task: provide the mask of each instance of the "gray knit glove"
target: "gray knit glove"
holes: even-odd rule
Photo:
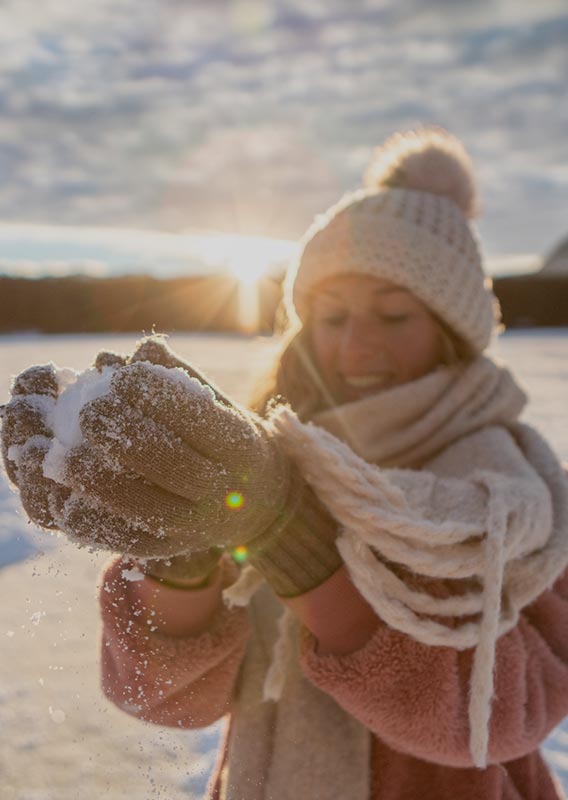
[[[13,383],[9,402],[0,408],[2,417],[1,448],[4,467],[10,481],[18,488],[22,505],[30,520],[40,527],[55,530],[62,529],[80,544],[91,544],[90,537],[85,538],[84,533],[91,523],[93,509],[88,509],[86,518],[82,519],[71,487],[51,480],[43,475],[43,462],[53,440],[53,433],[50,422],[52,412],[60,390],[56,370],[52,364],[30,367],[18,375]],[[214,569],[222,553],[220,548],[212,548],[164,561],[156,560],[141,561],[140,565],[145,571],[169,583],[205,575]],[[105,366],[122,367],[130,360],[115,353],[100,351],[93,366],[100,370]],[[107,519],[112,532],[127,523],[119,515],[108,514]],[[145,359],[152,358],[153,350],[144,343],[134,355],[135,359],[141,351]],[[63,522],[67,517],[66,508],[68,503],[75,508],[72,523]],[[100,536],[105,541],[110,541],[110,533]]]
[[[212,547],[229,548],[245,544],[250,562],[263,572],[278,594],[292,596],[316,587],[343,563],[335,546],[336,524],[279,446],[275,436],[261,418],[233,403],[187,363],[181,361],[161,340],[152,340],[112,377],[109,393],[87,405],[81,415],[81,425],[86,444],[70,455],[66,479],[82,497],[79,506],[84,517],[86,507],[97,508],[93,517],[110,510],[128,523],[115,531],[104,524],[104,535],[122,550],[137,555],[165,557]],[[96,519],[85,534],[96,535]],[[160,370],[149,362],[170,367]]]
[[[12,385],[10,402],[2,408],[2,428],[1,447],[4,466],[9,479],[18,488],[22,504],[28,516],[36,524],[47,529],[58,529],[52,512],[57,508],[61,508],[70,495],[69,489],[44,477],[42,469],[43,461],[53,438],[53,433],[48,420],[60,390],[54,366],[49,364],[29,368],[18,375]]]
[[[223,549],[246,544],[250,561],[267,577],[278,594],[292,596],[316,587],[342,564],[335,545],[336,524],[281,450],[271,431],[259,417],[236,406],[158,339],[147,340],[128,362],[99,359],[99,366],[111,364],[117,368],[110,385],[110,392],[85,406],[80,414],[84,443],[67,454],[61,486],[43,477],[41,466],[49,443],[45,442],[35,458],[35,469],[28,482],[34,494],[41,486],[40,514],[30,515],[37,523],[64,530],[74,541],[147,559],[173,560],[173,567],[197,564],[196,575],[206,571],[203,554],[210,554],[209,570]]]

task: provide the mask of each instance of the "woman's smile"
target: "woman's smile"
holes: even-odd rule
[[[345,394],[350,392],[354,395],[353,399],[357,399],[357,395],[362,397],[387,388],[394,383],[394,375],[390,372],[371,372],[355,375],[338,375],[338,379],[345,384]]]
[[[443,356],[441,328],[426,306],[409,291],[385,279],[359,275],[340,275],[330,279],[320,286],[313,299],[311,327],[311,345],[315,362],[328,391],[337,403],[351,402],[403,383],[422,377],[442,362]]]

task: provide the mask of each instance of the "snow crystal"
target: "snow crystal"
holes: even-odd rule
[[[60,724],[64,722],[66,718],[66,714],[63,710],[54,708],[51,706],[49,706],[48,710],[51,718],[56,724]]]
[[[121,573],[123,579],[132,582],[136,582],[144,579],[144,575],[138,568],[134,567],[130,569],[123,569]]]
[[[7,455],[8,459],[14,462],[19,467],[21,457],[24,447],[27,447],[31,445],[35,445],[41,447],[48,447],[52,441],[43,435],[34,435],[27,440],[24,444],[16,444],[12,445],[8,448]]]
[[[184,389],[201,396],[211,401],[215,401],[215,394],[211,387],[207,384],[203,384],[196,378],[190,376],[183,368],[179,367],[171,368],[149,362],[137,362],[144,363],[147,368],[161,377],[166,378],[174,382]]]
[[[22,444],[14,444],[9,447],[7,453],[7,458],[11,461],[15,462],[16,466],[19,466],[20,461],[20,457],[22,449]]]

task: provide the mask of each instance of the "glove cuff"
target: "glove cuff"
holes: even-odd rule
[[[278,595],[284,597],[294,597],[314,589],[330,577],[344,563],[336,547],[337,523],[304,479],[296,466],[292,465],[291,483],[288,503],[280,516],[263,534],[247,544],[249,561],[266,579]]]

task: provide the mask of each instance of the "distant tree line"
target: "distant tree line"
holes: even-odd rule
[[[235,331],[240,329],[238,280],[232,276],[190,277],[159,279],[144,275],[101,278],[77,276],[58,278],[28,279],[0,276],[0,333],[27,330],[49,333],[78,332],[149,332],[154,328],[161,331]],[[275,315],[281,292],[279,281],[264,279],[259,287],[259,331],[273,331]]]
[[[143,275],[102,278],[77,277],[30,279],[0,276],[0,332],[33,331],[48,333],[81,332],[149,332],[153,329],[169,332],[178,331],[237,331],[243,329],[239,309],[239,284],[236,278],[223,275],[208,277],[186,277],[159,279]],[[541,278],[537,275],[498,278],[494,280],[494,290],[501,304],[504,322],[507,327],[568,326],[568,277]],[[260,332],[269,332],[282,327],[285,316],[282,309],[282,280],[265,278],[259,283],[259,307],[258,328]]]
[[[505,326],[513,328],[526,327],[559,327],[568,326],[568,276],[545,277],[537,273],[523,276],[510,276],[494,279],[494,291],[500,303]]]

